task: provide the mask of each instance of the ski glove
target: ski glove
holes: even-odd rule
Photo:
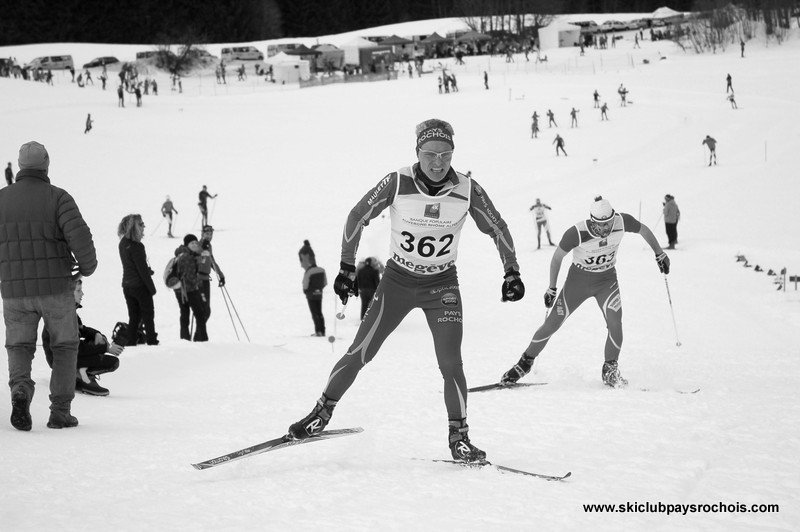
[[[557,291],[555,287],[551,287],[544,293],[544,303],[547,308],[551,308],[555,301],[557,295]]]
[[[343,304],[346,304],[350,295],[358,296],[358,289],[355,280],[355,266],[341,262],[339,272],[334,282],[333,287],[334,291],[340,298]]]
[[[219,282],[219,284],[218,282],[220,288],[224,287],[226,283],[226,281],[224,277],[220,277]]]
[[[656,261],[658,265],[660,272],[665,274],[669,274],[670,268],[670,260],[666,253],[662,251],[662,253],[656,255]]]
[[[517,301],[523,298],[525,293],[525,288],[523,283],[521,280],[519,272],[514,270],[510,270],[505,273],[504,281],[502,287],[502,301]]]

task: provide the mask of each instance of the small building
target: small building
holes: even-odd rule
[[[538,30],[540,47],[543,50],[555,48],[579,46],[580,41],[581,27],[577,25],[556,21]]]

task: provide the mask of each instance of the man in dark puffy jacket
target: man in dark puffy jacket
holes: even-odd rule
[[[53,364],[50,382],[50,415],[47,426],[51,428],[75,427],[79,423],[70,410],[75,391],[78,344],[78,325],[74,295],[75,278],[92,275],[98,265],[91,233],[71,195],[64,190],[52,185],[48,176],[49,154],[43,145],[31,140],[20,148],[18,164],[19,170],[15,186],[0,189],[0,295],[2,295],[12,408],[11,423],[16,429],[26,431],[31,429],[30,403],[34,394],[35,383],[31,378],[31,367],[36,345],[39,320],[43,319],[53,353]]]

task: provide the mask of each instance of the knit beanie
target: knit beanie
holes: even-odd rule
[[[20,170],[27,169],[42,170],[47,172],[49,165],[49,154],[43,145],[35,141],[31,141],[22,145],[19,151],[18,165]]]
[[[191,234],[186,234],[183,240],[184,246],[188,246],[189,243],[193,242],[198,240],[198,239],[195,235]]]

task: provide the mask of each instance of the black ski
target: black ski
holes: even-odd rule
[[[363,428],[359,427],[354,428],[340,429],[324,431],[314,436],[300,440],[291,439],[286,435],[249,447],[208,460],[191,464],[196,470],[203,470],[220,465],[251,456],[292,446],[315,442],[359,433],[363,432]]]
[[[493,463],[488,461],[466,462],[457,460],[441,459],[433,459],[434,462],[440,462],[447,463],[469,468],[480,468],[488,466],[493,468],[501,472],[518,474],[535,477],[551,481],[561,481],[571,476],[571,472],[566,473],[565,475],[559,476],[548,475],[530,472]]]
[[[478,392],[501,389],[511,389],[523,387],[534,386],[539,386],[548,384],[544,382],[521,383],[517,382],[518,383],[510,383],[506,384],[500,383],[495,383],[469,388],[467,392]]]

